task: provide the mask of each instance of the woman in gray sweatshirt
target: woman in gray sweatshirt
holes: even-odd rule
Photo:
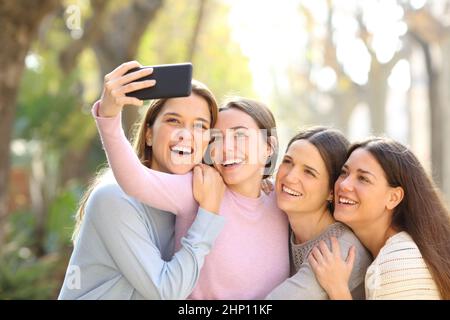
[[[339,175],[346,158],[346,154],[349,143],[345,137],[339,131],[321,127],[316,127],[301,132],[292,138],[277,173],[275,187],[278,206],[287,214],[291,228],[290,239],[291,276],[277,287],[268,295],[267,299],[313,299],[317,300],[328,299],[328,295],[320,285],[307,259],[312,249],[322,240],[329,242],[331,237],[336,237],[340,244],[343,256],[347,256],[348,250],[356,250],[356,256],[355,267],[350,278],[349,286],[354,299],[364,299],[364,276],[367,268],[371,262],[371,256],[350,229],[343,224],[335,221],[333,217],[333,186]]]

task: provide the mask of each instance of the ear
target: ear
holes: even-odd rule
[[[389,192],[387,205],[387,209],[392,210],[401,202],[404,196],[404,192],[403,188],[399,186],[399,187],[390,188],[392,189]]]
[[[150,147],[152,146],[152,128],[147,128],[146,131],[146,145]]]
[[[333,190],[331,190],[328,197],[327,196],[327,201],[332,202],[334,197],[334,193]]]
[[[274,155],[276,150],[278,141],[276,137],[272,136],[270,136],[267,143],[267,151],[268,157],[270,157]]]

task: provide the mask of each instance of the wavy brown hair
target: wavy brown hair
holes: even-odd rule
[[[386,138],[370,138],[366,140],[352,145],[348,152],[348,158],[355,149],[363,149],[371,153],[383,169],[387,180],[391,187],[402,187],[404,191],[404,198],[394,210],[392,225],[396,230],[405,231],[409,234],[417,245],[430,271],[443,299],[450,299],[450,220],[449,211],[444,202],[440,192],[432,180],[426,173],[422,165],[413,153],[406,147],[400,143]]]
[[[152,127],[159,114],[160,114],[165,104],[170,99],[166,98],[163,99],[157,99],[152,101],[145,115],[141,120],[137,122],[134,132],[133,145],[135,151],[142,164],[149,168],[151,167],[152,152],[152,148],[146,144],[146,129]],[[76,223],[74,231],[72,235],[72,241],[76,241],[84,214],[87,201],[95,187],[100,184],[106,174],[110,171],[110,167],[104,167],[98,171],[96,175],[82,196],[79,203],[79,207],[75,216]],[[196,80],[192,80],[192,93],[202,98],[207,102],[210,113],[211,121],[211,127],[213,127],[217,121],[218,111],[218,105],[215,97],[208,87],[204,84]]]

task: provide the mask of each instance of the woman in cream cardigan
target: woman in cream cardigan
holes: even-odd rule
[[[335,185],[335,219],[348,225],[372,254],[375,259],[367,271],[365,279],[366,299],[450,299],[450,226],[449,213],[432,182],[413,153],[400,143],[384,138],[372,138],[363,142],[355,144],[349,150],[347,160]],[[341,260],[338,242],[333,239],[331,252],[323,242],[311,252],[309,260],[319,282],[333,300],[351,298],[348,287],[348,280],[355,256],[351,249],[346,261]]]

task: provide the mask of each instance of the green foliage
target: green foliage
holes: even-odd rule
[[[43,171],[39,188],[48,209],[43,215],[45,233],[43,239],[37,239],[38,215],[29,205],[28,209],[10,214],[6,223],[7,235],[6,244],[0,249],[0,299],[54,299],[61,285],[71,248],[70,238],[74,225],[73,217],[85,183],[82,179],[60,183],[65,164],[72,161],[86,167],[85,173],[93,175],[94,171],[105,158],[90,112],[90,106],[101,94],[102,80],[95,52],[92,47],[86,48],[78,58],[77,65],[70,74],[64,74],[59,65],[59,55],[73,40],[65,24],[65,16],[61,14],[50,18],[40,32],[40,39],[33,44],[22,79],[18,97],[13,139],[22,141],[24,152],[12,155],[13,164],[31,173],[37,168]],[[209,0],[207,4],[193,59],[195,78],[207,84],[219,99],[228,94],[253,95],[252,84],[247,58],[242,55],[238,44],[232,41],[227,19],[228,8],[221,1]],[[141,40],[137,59],[144,64],[158,64],[187,61],[197,16],[197,1],[166,0]],[[92,13],[89,0],[79,2],[82,10],[82,24]],[[112,12],[128,5],[129,1],[114,0],[108,3],[108,11]],[[67,0],[64,5],[73,4],[73,1]]]
[[[49,255],[39,259],[32,257],[26,258],[29,249],[22,247],[19,251],[11,252],[2,256],[2,262],[0,265],[0,300],[11,299],[47,299],[51,298],[55,290],[60,284],[58,280],[53,278],[54,271],[57,265],[57,255]]]
[[[207,84],[214,93],[219,101],[225,96],[235,94],[246,96],[253,96],[252,81],[247,59],[242,53],[238,44],[232,41],[227,19],[228,15],[228,7],[220,1],[211,0],[207,3],[193,59],[194,71],[194,78]],[[164,6],[158,14],[155,21],[151,24],[141,43],[137,59],[144,64],[151,64],[174,63],[186,61],[188,57],[188,49],[191,44],[192,36],[197,15],[197,7],[198,1],[186,1],[166,0]]]
[[[45,230],[45,252],[43,256],[36,256],[33,249],[34,245],[36,220],[34,215],[27,211],[12,213],[8,222],[9,230],[7,245],[0,255],[1,262],[0,267],[0,300],[5,299],[54,299],[61,284],[64,271],[67,265],[67,252],[70,247],[70,238],[73,228],[73,215],[75,211],[80,190],[75,188],[73,190],[65,191],[58,195],[51,204]]]

